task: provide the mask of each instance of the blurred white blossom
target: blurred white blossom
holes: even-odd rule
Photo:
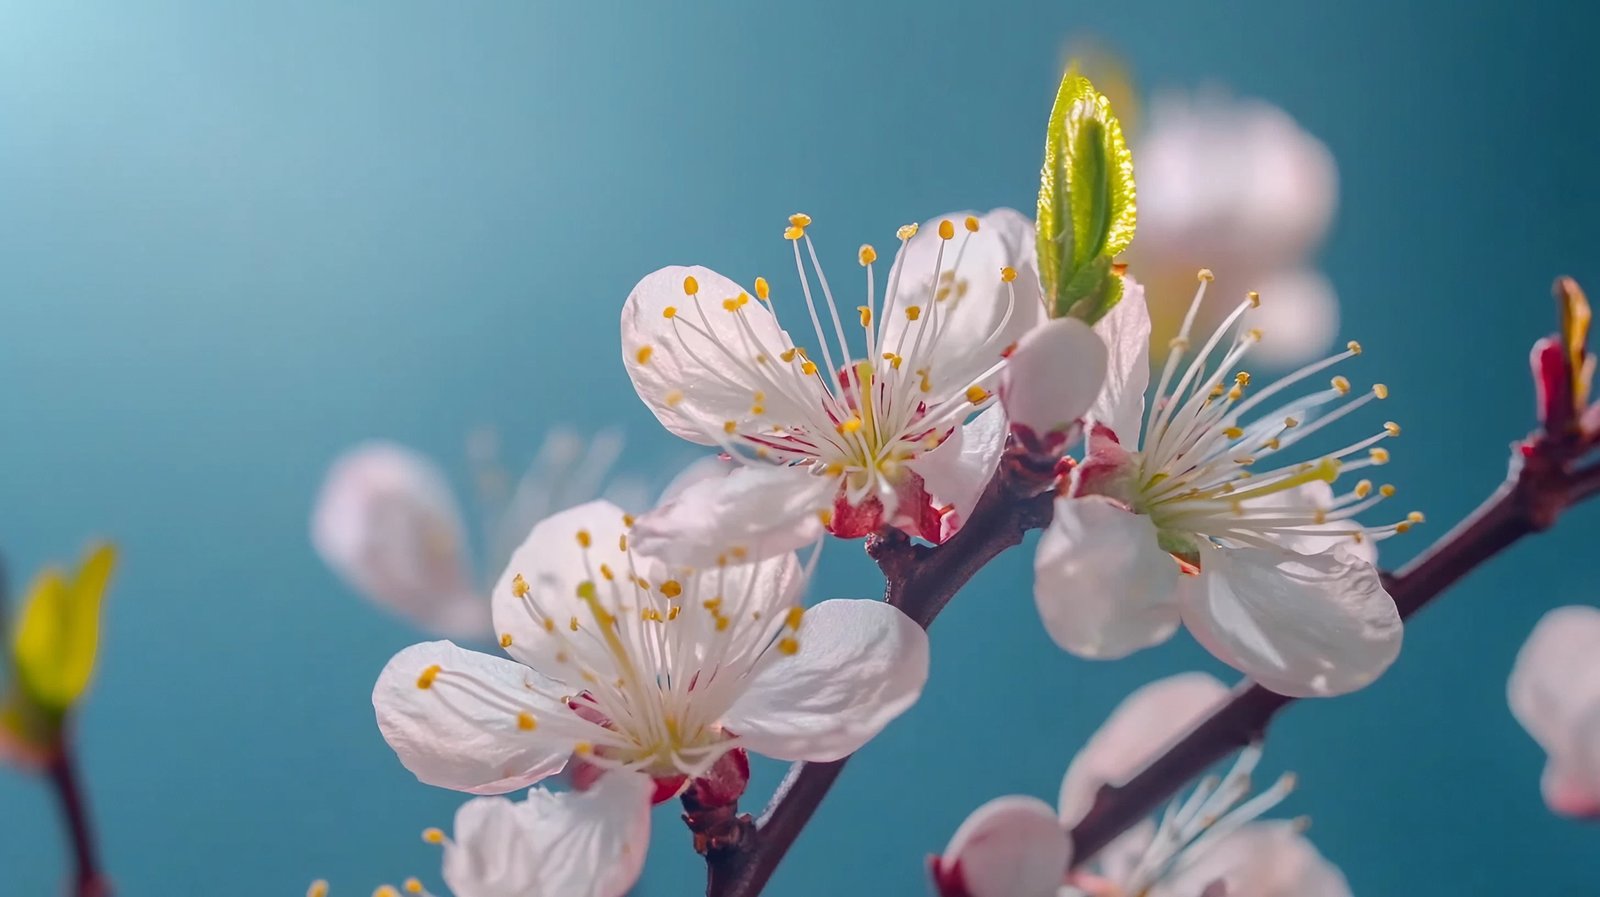
[[[863,245],[857,255],[867,277],[861,304],[842,313],[808,236],[809,216],[794,215],[788,230],[814,344],[797,344],[779,322],[769,283],[759,277],[749,289],[705,268],[668,267],[645,277],[629,296],[621,319],[624,363],[640,396],[666,428],[689,441],[720,448],[739,464],[729,476],[700,482],[640,521],[636,536],[645,550],[688,563],[709,563],[722,549],[763,544],[768,551],[791,550],[827,532],[853,539],[889,526],[936,543],[950,536],[969,512],[995,468],[1007,433],[992,397],[1005,350],[1042,318],[1031,220],[1004,208],[980,217],[964,213],[899,230],[901,243],[881,301],[875,299],[874,248]],[[861,331],[853,348],[843,320]]]
[[[991,801],[970,815],[931,867],[940,897],[1349,897],[1343,876],[1303,836],[1303,823],[1259,820],[1289,793],[1294,780],[1287,776],[1251,798],[1250,776],[1261,755],[1257,747],[1247,749],[1224,778],[1202,781],[1188,797],[1173,802],[1159,820],[1146,820],[1103,849],[1085,869],[1067,873],[1073,857],[1068,832],[1086,815],[1100,787],[1124,784],[1168,744],[1226,698],[1227,688],[1210,676],[1191,672],[1150,683],[1125,699],[1071,763],[1062,784],[1058,809],[1032,797],[1008,796]]]
[[[1345,376],[1334,376],[1327,387],[1293,399],[1275,399],[1280,393],[1361,352],[1357,344],[1274,382],[1256,383],[1236,366],[1258,344],[1261,334],[1238,323],[1254,302],[1241,300],[1193,353],[1194,323],[1208,289],[1209,271],[1204,273],[1146,416],[1150,327],[1142,286],[1129,280],[1125,299],[1096,325],[1111,355],[1104,390],[1087,417],[1089,450],[1037,548],[1035,594],[1043,622],[1058,645],[1084,657],[1115,658],[1163,641],[1182,623],[1213,653],[1274,691],[1295,696],[1334,695],[1364,687],[1389,667],[1400,647],[1402,621],[1375,568],[1372,544],[1420,522],[1418,514],[1387,526],[1364,528],[1355,517],[1394,492],[1364,479],[1337,495],[1330,486],[1340,475],[1387,463],[1388,451],[1377,444],[1400,432],[1394,423],[1337,450],[1286,463],[1300,442],[1388,393],[1381,383],[1356,393]]]
[[[1238,99],[1215,93],[1158,95],[1134,151],[1138,175],[1139,233],[1127,256],[1133,269],[1161,300],[1153,308],[1159,346],[1178,329],[1185,307],[1174,299],[1195,269],[1206,266],[1218,271],[1218,286],[1225,296],[1242,296],[1248,289],[1260,293],[1261,303],[1244,321],[1269,333],[1256,355],[1264,363],[1275,367],[1304,362],[1326,350],[1339,328],[1338,300],[1330,283],[1315,267],[1314,258],[1330,227],[1337,200],[1337,169],[1330,151],[1281,109],[1260,100]]]
[[[443,471],[425,456],[392,442],[372,441],[349,450],[331,465],[316,500],[311,527],[312,543],[325,562],[357,592],[437,636],[482,640],[490,634],[487,588],[534,523],[558,511],[605,494],[627,508],[641,509],[649,503],[649,490],[641,479],[612,473],[624,445],[620,433],[605,429],[588,440],[567,428],[557,428],[549,434],[532,464],[514,484],[501,465],[497,439],[491,430],[474,433],[469,445],[485,547],[476,570],[461,507]]]
[[[1549,755],[1542,779],[1542,793],[1550,810],[1567,816],[1600,818],[1600,609],[1584,606],[1571,606],[1553,609],[1540,620],[1518,655],[1508,683],[1508,701],[1516,718]]]

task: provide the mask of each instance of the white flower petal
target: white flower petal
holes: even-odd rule
[[[1240,326],[1259,329],[1264,336],[1251,353],[1251,357],[1273,367],[1283,367],[1311,360],[1327,350],[1338,332],[1340,318],[1337,296],[1326,277],[1311,269],[1289,269],[1272,272],[1255,280],[1251,288],[1260,294],[1260,306],[1246,313]]]
[[[1142,259],[1158,263],[1167,258],[1200,259],[1220,271],[1248,262],[1256,271],[1295,264],[1323,239],[1332,217],[1338,189],[1335,161],[1325,146],[1280,109],[1261,101],[1168,95],[1154,103],[1148,129],[1134,148],[1139,164],[1139,238],[1134,247]]]
[[[924,356],[935,359],[930,366],[931,395],[942,397],[962,392],[1002,358],[1004,351],[1044,319],[1040,297],[1033,221],[1015,210],[1001,208],[978,217],[980,231],[970,234],[963,225],[970,212],[955,212],[924,224],[896,257],[900,284],[881,322],[879,344],[885,346],[905,345],[908,351],[922,325],[910,323],[905,310],[916,305],[927,313],[933,300],[938,309],[926,319],[931,330],[924,337]],[[935,264],[942,246],[941,286],[950,288],[943,299],[936,299]],[[943,242],[938,233],[940,221],[949,220],[955,228],[955,239]],[[1009,285],[1001,281],[1001,270],[1008,266],[1017,270],[1019,276]],[[929,345],[937,350],[928,356]]]
[[[312,519],[312,541],[319,554],[350,586],[377,603],[399,613],[433,634],[483,639],[488,631],[488,604],[473,586],[467,555],[465,531],[456,501],[442,473],[429,460],[395,443],[370,442],[344,453],[330,468],[319,493]]]
[[[478,794],[501,793],[528,786],[563,769],[574,743],[549,734],[547,726],[526,730],[519,724],[519,711],[530,713],[535,720],[569,713],[559,700],[560,686],[515,662],[464,649],[444,640],[413,645],[396,654],[379,675],[372,698],[380,731],[404,765],[423,783]],[[421,687],[427,670],[440,667],[428,687]]]
[[[1000,396],[1012,424],[1025,426],[1039,436],[1067,431],[1095,402],[1105,382],[1108,357],[1106,345],[1090,327],[1078,319],[1065,318],[1048,321],[1024,336],[1011,356],[1002,377]]]
[[[630,558],[619,546],[625,528],[624,511],[606,501],[593,501],[555,514],[538,523],[514,553],[492,594],[495,633],[512,638],[506,648],[510,655],[545,676],[565,682],[575,670],[555,659],[565,646],[561,633],[547,632],[535,608],[578,608],[575,600],[581,583],[597,580],[602,563],[615,571],[632,571],[655,582],[667,578],[660,565],[645,556]],[[533,600],[517,597],[515,580],[519,574],[527,585]],[[590,545],[586,550],[580,542],[580,533],[586,534]],[[575,682],[573,690],[583,690]]]
[[[1345,551],[1306,556],[1287,550],[1248,548],[1226,549],[1202,548],[1200,575],[1185,578],[1180,587],[1184,621],[1197,639],[1217,656],[1272,691],[1295,697],[1332,696],[1361,689],[1380,676],[1399,654],[1403,623],[1375,568]]]
[[[721,479],[741,468],[741,464],[726,455],[719,454],[701,457],[688,465],[671,480],[660,496],[659,504],[667,504],[675,500],[688,488],[702,481]]]
[[[1114,659],[1168,639],[1180,623],[1176,592],[1179,574],[1176,561],[1158,545],[1156,529],[1147,516],[1134,514],[1113,501],[1099,496],[1057,499],[1052,523],[1039,541],[1035,562],[1035,597],[1041,618],[1052,639],[1061,647],[1082,657]]]
[[[1088,420],[1109,427],[1125,446],[1138,445],[1145,407],[1145,394],[1149,386],[1151,321],[1143,287],[1131,278],[1124,279],[1124,297],[1094,327],[1107,349],[1105,385],[1086,415]]]
[[[832,761],[856,751],[919,698],[929,672],[929,647],[926,633],[901,611],[882,602],[863,599],[832,599],[807,609],[797,636],[799,650],[791,656],[770,649],[744,692],[724,717],[724,725],[752,751],[781,760]]]
[[[765,387],[751,375],[759,363],[767,374],[781,377],[793,396],[815,396],[820,406],[820,384],[779,365],[775,356],[794,344],[765,305],[752,298],[736,313],[723,309],[722,302],[749,292],[731,280],[706,268],[671,266],[647,275],[633,290],[623,308],[621,321],[623,361],[637,392],[665,427],[682,438],[714,446],[727,421],[745,422],[751,419],[755,392],[765,391],[766,420],[798,420],[803,418],[786,410],[786,392]],[[699,291],[692,297],[685,293],[685,278],[694,277]],[[665,316],[668,308],[675,310],[672,318]],[[766,354],[765,364],[756,358]]]
[[[741,468],[720,479],[704,479],[687,486],[672,501],[640,517],[633,530],[633,543],[640,552],[674,562],[696,566],[708,566],[737,549],[754,558],[789,552],[817,541],[824,532],[819,513],[831,509],[840,485],[835,478],[815,475],[809,468],[759,465]]]
[[[456,814],[453,837],[445,846],[442,875],[457,897],[621,897],[638,881],[649,843],[651,782],[643,775],[621,773],[606,775],[589,791],[556,793],[534,788],[520,804],[504,798],[479,798],[465,803]]]
[[[1097,792],[1104,786],[1125,784],[1164,748],[1221,703],[1229,693],[1227,687],[1209,674],[1190,672],[1167,677],[1145,685],[1128,695],[1073,759],[1062,782],[1059,807],[1062,824],[1075,826],[1091,808]]]
[[[1515,717],[1550,756],[1542,789],[1552,809],[1568,815],[1589,815],[1591,803],[1600,802],[1600,609],[1586,606],[1571,606],[1554,609],[1541,618],[1516,658],[1508,683],[1508,702]]]
[[[1302,554],[1313,555],[1332,550],[1346,552],[1370,565],[1377,565],[1377,539],[1363,538],[1358,541],[1350,535],[1352,529],[1361,529],[1355,520],[1337,520],[1324,523],[1302,526],[1293,531],[1284,530],[1266,533],[1284,547]],[[1315,507],[1327,510],[1332,508],[1335,500],[1334,492],[1328,483],[1316,480],[1291,489],[1268,495],[1251,501],[1252,508],[1268,507],[1304,509],[1308,507]]]
[[[1006,419],[1001,407],[991,406],[965,425],[957,429],[940,445],[908,462],[906,466],[922,477],[926,491],[935,507],[950,507],[954,511],[946,519],[946,524],[953,519],[957,528],[970,514],[995,472],[1006,445]]]
[[[940,883],[948,882],[953,895],[964,897],[1055,897],[1071,860],[1071,845],[1050,806],[1037,798],[1012,795],[998,798],[983,805],[964,821],[937,862]]]
[[[1325,858],[1300,832],[1297,824],[1287,821],[1257,821],[1246,825],[1209,848],[1194,862],[1162,882],[1151,897],[1194,897],[1219,880],[1225,884],[1222,893],[1230,897],[1350,897],[1351,893],[1343,873]]]

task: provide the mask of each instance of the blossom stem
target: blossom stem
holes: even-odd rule
[[[56,796],[67,826],[74,857],[74,884],[70,893],[75,897],[111,897],[113,892],[110,883],[99,866],[96,842],[86,800],[80,784],[77,766],[70,743],[65,741],[51,754],[46,766],[46,775]]]
[[[1054,478],[1054,458],[1033,457],[1013,446],[967,521],[951,539],[937,547],[916,546],[899,534],[876,535],[867,548],[886,576],[885,600],[926,628],[968,580],[997,555],[1020,542],[1027,531],[1048,525],[1054,495],[1048,490]],[[794,763],[750,836],[736,849],[708,855],[707,897],[752,897],[761,891],[844,768],[847,758],[830,763]]]

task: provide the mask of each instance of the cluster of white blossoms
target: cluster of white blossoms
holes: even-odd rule
[[[1363,480],[1338,493],[1331,485],[1345,473],[1384,463],[1393,423],[1344,447],[1307,456],[1298,444],[1385,394],[1382,385],[1358,392],[1342,375],[1310,393],[1297,388],[1360,351],[1356,345],[1273,384],[1257,384],[1238,366],[1263,334],[1237,325],[1253,294],[1207,335],[1193,333],[1210,276],[1202,280],[1146,413],[1150,325],[1141,287],[1128,277],[1120,304],[1095,326],[1049,316],[1039,280],[1033,222],[1010,209],[904,226],[879,299],[875,249],[857,250],[866,278],[859,304],[848,310],[823,272],[805,214],[789,219],[798,288],[786,299],[763,277],[745,286],[702,267],[667,267],[641,280],[622,310],[622,357],[639,395],[672,433],[720,451],[722,464],[698,468],[638,519],[603,501],[549,515],[510,557],[492,592],[493,635],[509,659],[434,640],[401,650],[381,673],[373,695],[380,730],[408,769],[426,783],[486,796],[528,788],[569,767],[577,790],[559,795],[536,786],[522,803],[487,797],[466,804],[446,845],[445,878],[460,897],[550,893],[618,897],[637,879],[648,839],[650,806],[696,788],[731,803],[746,781],[745,750],[783,760],[833,761],[857,750],[918,699],[929,671],[926,633],[898,608],[874,600],[803,601],[810,566],[795,554],[827,537],[857,538],[894,531],[936,545],[958,532],[994,476],[1008,444],[1059,471],[1053,523],[1038,545],[1036,601],[1048,631],[1067,650],[1111,658],[1163,640],[1183,621],[1217,656],[1285,695],[1331,695],[1361,687],[1379,675],[1399,650],[1401,622],[1372,562],[1372,544],[1416,521],[1366,528],[1355,517],[1394,491]],[[1204,866],[1199,845],[1241,839],[1279,790],[1233,809],[1251,753],[1237,772],[1142,840],[1125,876],[1114,853],[1100,857],[1101,869],[1129,893],[1147,893],[1156,879]],[[416,561],[448,568],[452,529],[416,525],[406,539]],[[1056,844],[1038,860],[1063,885],[1065,839],[1052,813]],[[778,307],[809,322],[808,338],[796,341],[779,321]],[[1064,454],[1087,427],[1087,452],[1076,462]],[[420,507],[440,505],[437,487]]]
[[[1266,790],[1251,797],[1251,775],[1260,758],[1260,748],[1247,748],[1226,775],[1201,782],[1187,799],[1174,801],[1158,821],[1149,819],[1125,833],[1095,857],[1091,867],[1070,872],[1073,850],[1067,832],[1088,814],[1099,788],[1123,784],[1171,741],[1227,698],[1227,687],[1206,674],[1187,673],[1150,683],[1127,697],[1073,759],[1062,782],[1058,808],[1026,795],[1000,797],[982,806],[962,824],[943,853],[931,861],[931,872],[939,897],[1350,897],[1343,875],[1303,837],[1303,821],[1264,821],[1259,818],[1279,803],[1293,787],[1293,776],[1282,776]]]

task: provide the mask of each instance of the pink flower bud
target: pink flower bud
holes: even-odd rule
[[[1077,319],[1063,318],[1047,322],[1025,335],[1009,358],[1000,387],[1000,398],[1015,434],[1031,451],[1057,455],[1076,433],[1076,425],[1099,394],[1105,379],[1107,349],[1099,336],[1090,327]]]

